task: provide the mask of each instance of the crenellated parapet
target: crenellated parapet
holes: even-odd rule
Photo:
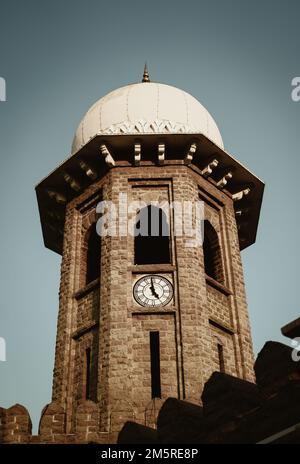
[[[45,406],[41,414],[41,418],[39,424],[38,435],[32,435],[32,425],[29,413],[24,406],[17,404],[8,409],[0,408],[0,443],[11,444],[25,443],[58,444],[85,443],[110,443],[112,440],[111,433],[99,433],[100,423],[99,409],[97,404],[91,401],[84,401],[78,405],[76,412],[76,420],[74,426],[74,430],[70,433],[66,433],[66,414],[64,409],[58,402],[53,402]]]
[[[31,420],[28,412],[26,408],[20,404],[16,404],[8,409],[0,408],[0,441],[3,443],[28,443],[30,440],[32,428]]]
[[[300,401],[300,363],[294,362],[291,356],[292,348],[280,343],[269,341],[264,346],[257,358],[255,365],[257,383],[252,383],[224,373],[214,372],[206,383],[201,397],[202,406],[174,398],[169,398],[156,404],[149,404],[147,411],[157,412],[155,423],[145,416],[145,425],[134,422],[135,418],[132,412],[132,405],[125,401],[116,401],[110,415],[111,421],[115,423],[115,428],[111,428],[106,432],[100,432],[101,419],[98,404],[89,400],[79,402],[76,411],[74,428],[71,433],[66,433],[66,416],[63,406],[53,401],[43,409],[39,426],[39,433],[36,437],[31,434],[31,421],[28,411],[24,406],[17,404],[8,409],[0,408],[0,442],[8,444],[29,443],[93,443],[106,444],[110,443],[129,444],[148,443],[157,444],[196,443],[299,443]],[[119,435],[116,431],[124,424]]]
[[[126,423],[119,435],[118,443],[122,444],[145,443],[162,444],[191,443],[199,444],[252,443],[300,443],[299,425],[300,419],[300,363],[293,360],[291,348],[281,343],[268,341],[259,354],[255,363],[255,368],[257,383],[252,383],[224,373],[214,372],[206,383],[201,397],[203,406],[199,406],[173,398],[169,398],[165,401],[158,414],[157,426],[153,428],[146,427],[130,422]]]

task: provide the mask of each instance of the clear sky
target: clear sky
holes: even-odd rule
[[[73,134],[84,112],[99,98],[112,89],[140,80],[144,63],[147,59],[151,79],[179,87],[194,95],[213,115],[222,134],[226,149],[266,183],[265,194],[256,244],[242,252],[255,353],[259,352],[266,340],[287,340],[280,336],[280,326],[299,316],[299,234],[300,104],[291,100],[291,79],[300,74],[299,0],[243,0],[132,1],[68,0],[0,0],[0,76],[5,78],[7,86],[7,102],[0,102],[0,177],[1,230],[0,251],[1,261],[0,336],[7,340],[7,362],[0,362],[0,405],[7,408],[17,402],[25,405],[29,410],[36,428],[42,407],[50,402],[58,304],[60,256],[44,248],[34,186],[69,155]]]

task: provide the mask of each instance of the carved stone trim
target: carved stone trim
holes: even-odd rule
[[[202,132],[201,129],[193,127],[189,125],[173,121],[156,119],[151,122],[142,119],[131,123],[126,121],[118,124],[113,125],[108,128],[101,131],[101,134],[107,135],[116,134],[135,134],[137,133],[142,134],[165,133],[191,133]]]
[[[158,147],[158,161],[160,165],[163,165],[164,164],[165,156],[165,144],[159,144]]]
[[[100,147],[100,149],[101,153],[104,158],[106,163],[110,168],[115,166],[115,162],[109,150],[105,144],[102,144]]]

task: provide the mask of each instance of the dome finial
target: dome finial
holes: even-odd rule
[[[142,82],[144,83],[146,82],[150,82],[149,74],[147,66],[147,64],[145,61],[143,76]]]

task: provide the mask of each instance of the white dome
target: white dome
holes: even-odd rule
[[[86,144],[92,138],[97,135],[158,134],[199,133],[204,135],[220,147],[224,148],[222,139],[216,123],[204,106],[188,93],[175,87],[163,84],[150,82],[143,82],[122,87],[109,93],[94,104],[85,115],[77,128],[72,145],[72,153],[76,152]]]

